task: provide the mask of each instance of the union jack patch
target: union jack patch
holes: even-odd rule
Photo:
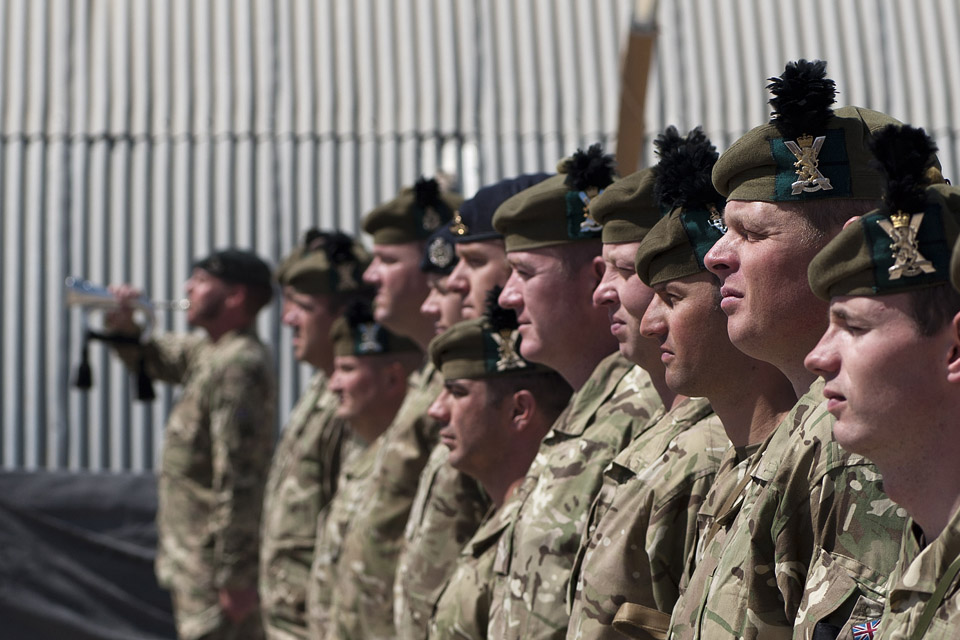
[[[851,629],[854,640],[873,640],[879,631],[880,619],[875,619],[859,624],[853,625],[852,629]]]

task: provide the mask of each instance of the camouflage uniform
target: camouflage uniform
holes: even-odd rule
[[[333,498],[342,461],[357,451],[357,446],[343,421],[335,418],[336,398],[327,388],[326,375],[318,371],[293,411],[275,452],[266,487],[261,538],[259,591],[266,635],[271,640],[297,640],[307,638],[306,607],[306,591],[313,555],[320,511]]]
[[[421,473],[438,438],[438,424],[426,415],[427,409],[442,390],[442,378],[431,363],[410,378],[414,388],[409,391],[399,412],[387,431],[381,437],[383,441],[373,465],[370,490],[359,507],[349,528],[336,569],[337,580],[332,602],[330,638],[375,640],[381,638],[392,638],[395,634],[392,599],[397,562],[403,543],[403,535]]]
[[[686,399],[653,425],[641,431],[605,470],[602,487],[592,507],[571,580],[569,601],[572,605],[567,638],[621,638],[611,624],[622,603],[628,602],[659,610],[668,618],[678,594],[678,586],[687,557],[692,551],[696,538],[697,512],[709,490],[723,453],[730,444],[721,424],[705,398]]]
[[[453,573],[442,587],[429,624],[429,638],[439,640],[452,638],[481,640],[486,638],[492,601],[493,569],[499,541],[504,535],[510,535],[521,501],[516,499],[509,499],[502,507],[489,513],[473,537],[463,549]]]
[[[226,627],[244,628],[239,637],[262,637],[258,613],[236,626],[229,624],[219,608],[218,589],[256,589],[258,569],[257,555],[263,492],[275,436],[275,384],[271,355],[252,331],[228,332],[215,343],[200,335],[161,335],[150,340],[141,348],[150,377],[183,386],[181,397],[168,418],[159,474],[157,527],[159,542],[156,563],[158,581],[172,591],[180,638],[198,638]],[[121,355],[129,365],[136,361],[135,350],[121,349]]]
[[[941,534],[925,547],[920,529],[909,518],[902,545],[898,565],[891,577],[887,599],[880,625],[878,640],[908,640],[914,636],[919,619],[923,614],[925,606],[942,580],[950,564],[960,557],[960,510],[956,510]],[[925,633],[926,638],[960,638],[960,577],[954,575]]]
[[[601,361],[584,385],[574,394],[568,406],[546,437],[515,499],[522,501],[512,535],[503,536],[499,541],[494,573],[494,586],[489,635],[497,639],[515,638],[563,637],[568,623],[565,601],[570,574],[592,501],[601,487],[603,470],[640,430],[663,414],[662,404],[647,373],[615,353]]]
[[[325,638],[330,630],[334,594],[339,585],[339,563],[346,537],[351,534],[351,527],[363,502],[372,491],[373,467],[383,442],[382,435],[346,463],[338,480],[338,490],[328,505],[321,509],[316,537],[316,542],[306,595],[307,607],[308,638]]]
[[[444,583],[454,569],[461,550],[478,528],[490,506],[490,500],[477,482],[448,465],[449,449],[445,444],[440,444],[435,447],[421,476],[419,486],[405,531],[405,545],[400,555],[394,588],[394,617],[398,639],[421,639],[426,637],[429,620]]]
[[[840,637],[851,638],[850,626],[878,616],[882,603],[882,589],[895,562],[903,525],[903,512],[881,492],[879,473],[864,458],[843,451],[832,437],[833,422],[822,396],[823,381],[817,380],[751,459],[750,478],[742,493],[743,499],[721,518],[725,529],[703,545],[704,553],[674,611],[671,623],[671,638],[812,638],[815,625],[838,622]]]

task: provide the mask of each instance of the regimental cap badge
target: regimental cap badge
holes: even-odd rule
[[[428,254],[431,264],[439,269],[444,270],[448,268],[453,262],[455,255],[452,245],[446,241],[443,237],[435,237],[430,243],[428,250]]]
[[[358,355],[367,355],[381,353],[385,350],[380,338],[383,329],[380,324],[372,321],[357,325],[357,351]]]
[[[465,224],[459,210],[454,214],[454,218],[449,228],[452,234],[456,237],[461,237],[467,235],[469,232],[469,227]]]
[[[496,358],[488,358],[488,364],[494,370],[499,373],[521,369],[526,369],[531,365],[519,355],[520,338],[518,321],[515,312],[511,309],[503,309],[497,301],[503,288],[496,286],[488,293],[485,315],[489,329],[488,335],[496,347]]]
[[[933,164],[937,147],[924,131],[907,125],[900,127],[891,124],[877,133],[870,145],[877,160],[877,167],[887,179],[887,187],[880,212],[888,216],[877,223],[889,238],[893,263],[888,269],[890,281],[937,272],[935,266],[919,251],[918,236],[927,204],[926,186],[927,170]]]
[[[598,237],[603,227],[590,215],[590,205],[592,200],[603,192],[605,188],[614,182],[615,176],[613,155],[604,154],[600,143],[595,143],[585,151],[578,149],[574,155],[560,161],[557,168],[559,173],[566,174],[564,182],[570,192],[566,195],[568,226],[568,231],[571,238],[584,237]]]
[[[825,130],[827,122],[832,115],[836,92],[834,81],[826,77],[825,71],[826,63],[820,60],[810,61],[802,60],[788,63],[782,75],[768,79],[772,82],[767,87],[775,96],[769,101],[773,109],[770,122],[783,134],[783,143],[795,159],[794,165],[796,178],[790,186],[792,195],[833,190],[833,186],[829,177],[823,174],[820,168],[820,154],[827,139]]]

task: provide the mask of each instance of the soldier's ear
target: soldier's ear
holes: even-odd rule
[[[960,384],[960,313],[956,313],[950,325],[950,348],[947,365],[947,378],[950,383],[956,384]]]
[[[512,399],[512,416],[513,426],[515,430],[520,431],[525,430],[532,422],[533,417],[536,410],[536,401],[532,393],[526,389],[520,389],[513,394]]]

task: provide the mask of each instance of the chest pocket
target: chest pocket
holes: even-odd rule
[[[186,477],[203,486],[210,487],[212,480],[212,455],[208,412],[205,400],[197,387],[191,386],[174,408],[167,422],[162,465],[164,473],[175,476]]]

